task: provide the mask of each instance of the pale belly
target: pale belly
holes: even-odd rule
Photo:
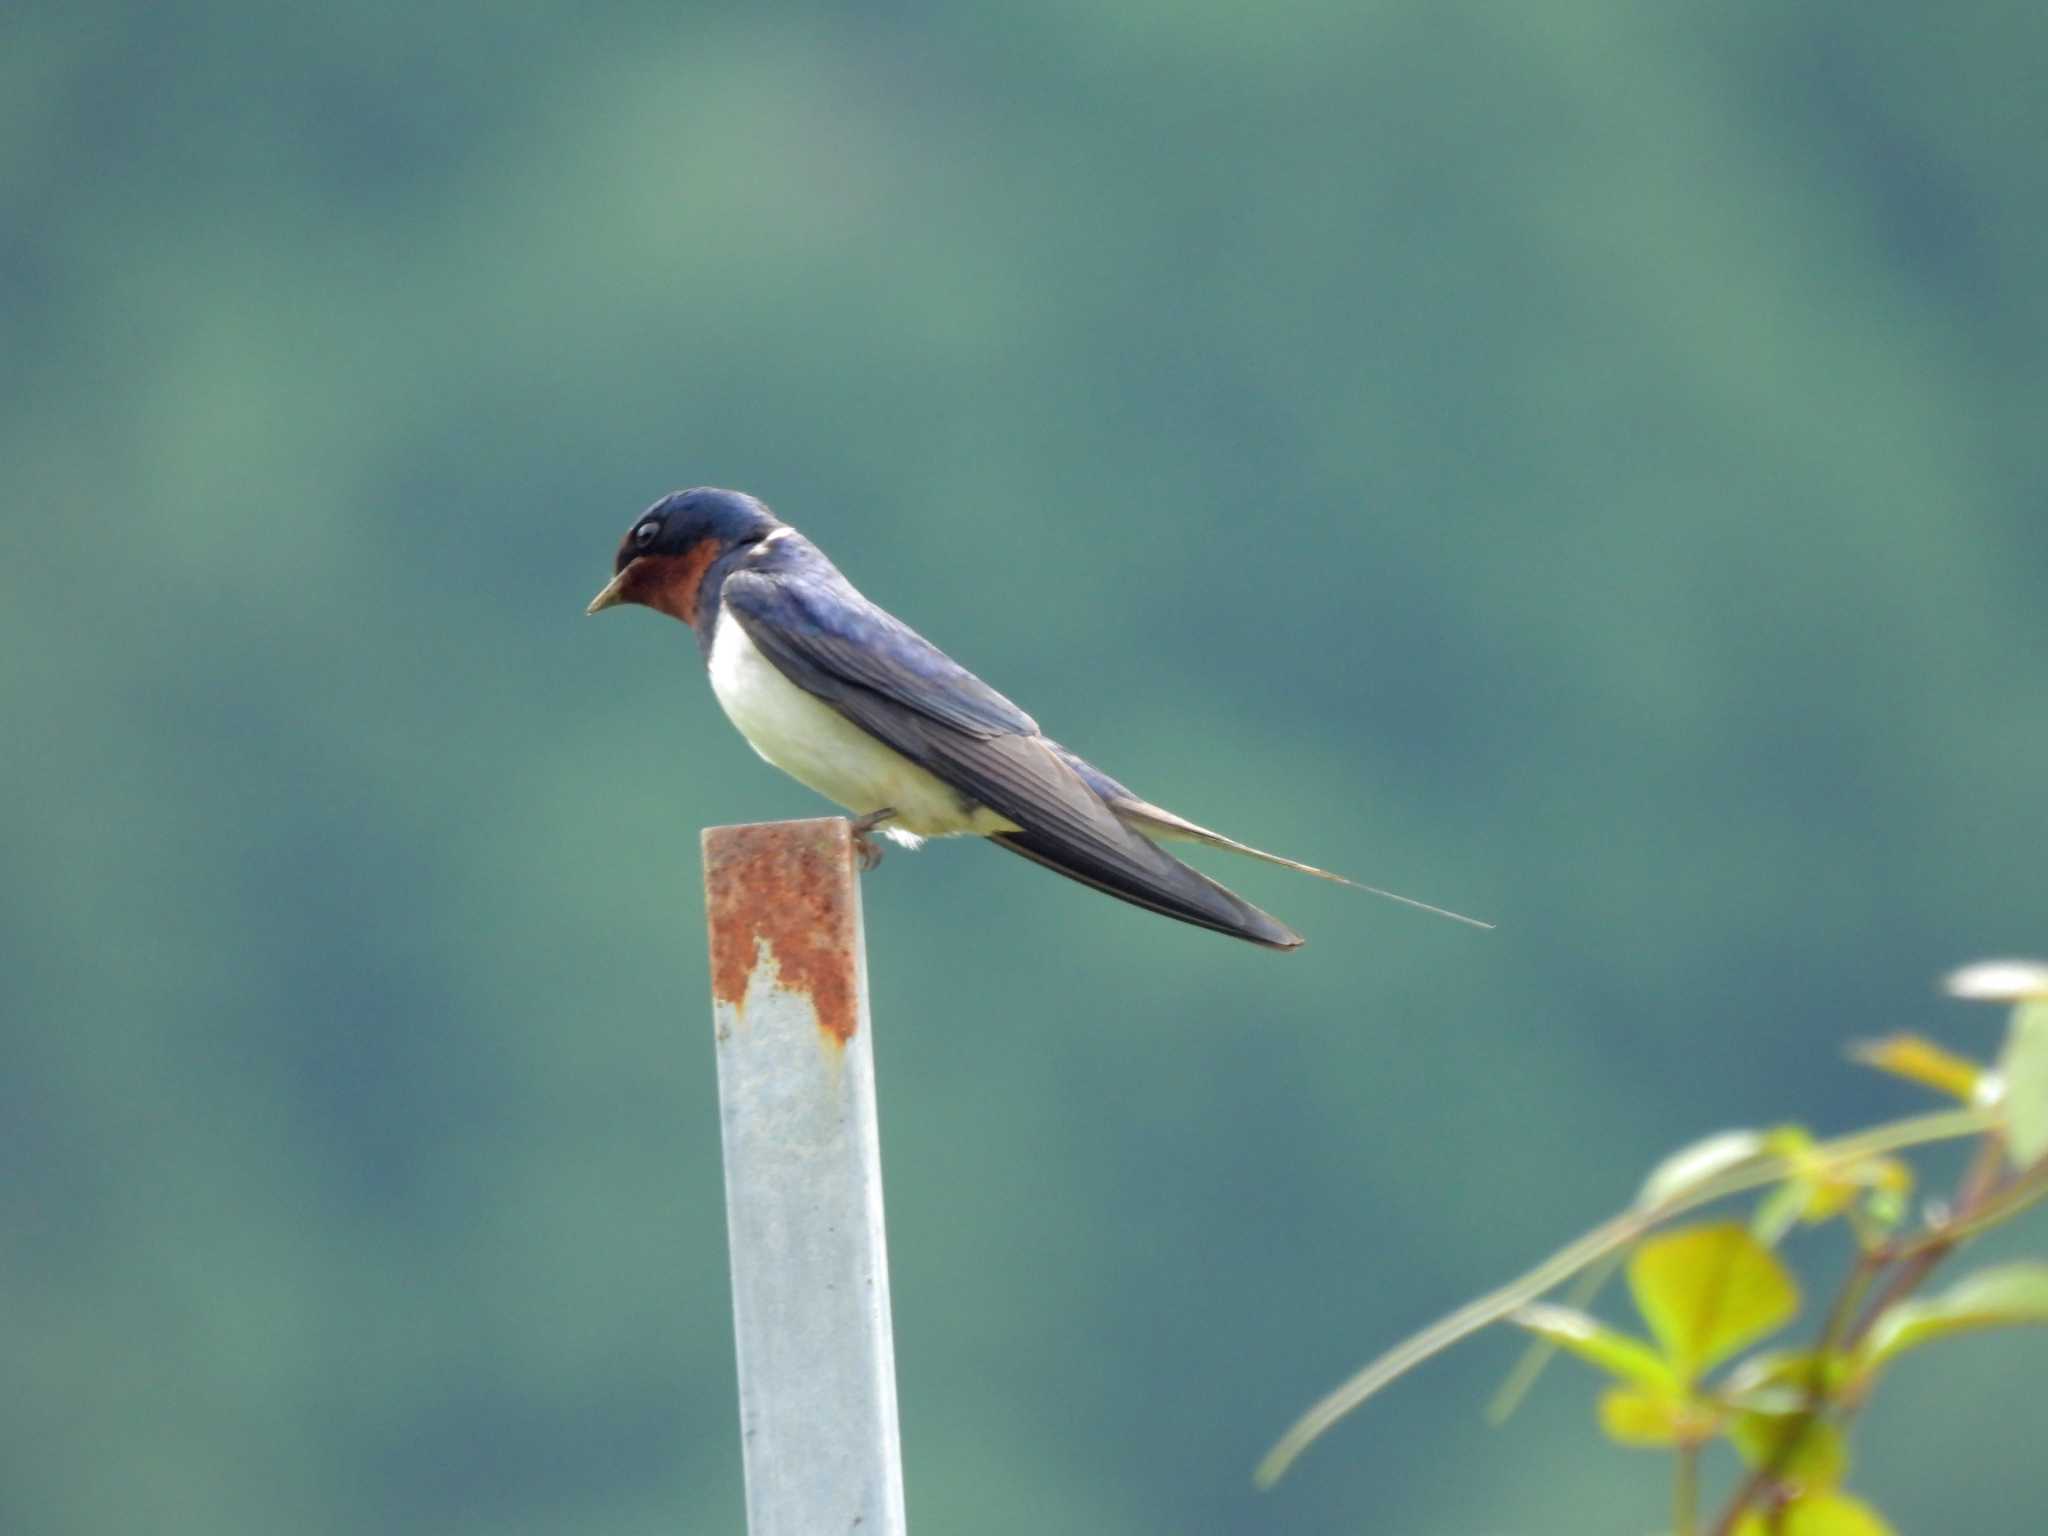
[[[890,806],[897,813],[883,830],[920,836],[983,835],[1017,830],[1016,824],[985,808],[964,809],[959,796],[939,779],[865,733],[826,704],[791,683],[755,645],[737,621],[721,613],[710,659],[709,674],[714,694],[736,728],[762,758],[833,802],[861,815]]]

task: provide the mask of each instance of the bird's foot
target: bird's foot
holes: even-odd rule
[[[882,862],[883,848],[870,834],[877,828],[897,815],[896,808],[884,807],[855,818],[851,824],[853,841],[859,856],[860,869],[864,873],[873,871]]]

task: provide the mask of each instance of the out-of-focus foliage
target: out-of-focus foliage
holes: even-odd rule
[[[1863,1354],[1863,1368],[1872,1372],[1903,1351],[1958,1332],[2023,1324],[2048,1324],[2048,1263],[2011,1263],[1969,1275],[1939,1294],[1900,1304],[1885,1314],[1873,1328]]]
[[[1715,1224],[1680,1230],[1645,1243],[1632,1254],[1627,1274],[1636,1305],[1651,1328],[1677,1380],[1684,1385],[1737,1350],[1783,1325],[1799,1308],[1798,1286],[1771,1252],[1739,1225]]]
[[[1801,1499],[1776,1518],[1752,1512],[1737,1525],[1735,1536],[1891,1536],[1892,1528],[1863,1501],[1842,1493],[1828,1493]]]
[[[2048,998],[2034,998],[2021,1005],[2016,1011],[2014,1031],[1998,1066],[2008,1106],[2010,1156],[2016,1164],[2028,1164],[2048,1152]]]
[[[2048,1156],[2019,1156],[2018,1129],[2041,1113],[2035,1089],[1911,1036],[1912,1049],[1859,1050],[1862,1060],[1947,1094],[1961,1075],[1983,1089],[1969,1110],[1907,1117],[1822,1142],[1800,1127],[1717,1133],[1663,1159],[1635,1205],[1514,1280],[1385,1351],[1300,1417],[1262,1461],[1257,1477],[1269,1487],[1325,1432],[1419,1365],[1496,1322],[1512,1322],[1537,1338],[1495,1399],[1490,1416],[1505,1418],[1558,1349],[1614,1378],[1598,1399],[1598,1425],[1614,1443],[1672,1453],[1671,1536],[1736,1536],[1773,1521],[1813,1533],[1889,1530],[1875,1512],[1838,1492],[1849,1467],[1849,1433],[1867,1409],[1881,1372],[1898,1354],[1967,1332],[2048,1324],[2048,1266],[2037,1259],[1982,1268],[1932,1295],[1921,1289],[1944,1260],[2048,1200]],[[1800,1309],[1801,1285],[1774,1247],[1798,1224],[1826,1224],[1840,1218],[1853,1255],[1807,1349],[1768,1348],[1720,1370],[1732,1356],[1783,1328]],[[1951,974],[1951,995],[2013,1001],[2002,1062],[2024,1057],[2048,967],[2000,961]],[[1952,1202],[1928,1202],[1917,1223],[1905,1223],[1902,1199],[1915,1180],[1899,1152],[1964,1138],[1976,1143]],[[1625,1254],[1630,1293],[1651,1337],[1639,1338],[1583,1311]],[[1710,1517],[1702,1500],[1702,1452],[1724,1435],[1745,1467]],[[1665,1227],[1670,1218],[1762,1189],[1748,1220]],[[1568,1283],[1570,1305],[1536,1299]],[[2026,985],[1986,985],[1990,977],[2028,977]],[[1930,1058],[1953,1069],[1930,1075]],[[1923,1455],[1938,1442],[1931,1425]]]
[[[1791,1099],[1842,1039],[1926,1023],[1901,997],[1966,952],[2039,948],[2048,407],[2039,7],[1856,3],[942,7],[41,4],[0,20],[0,711],[1,1529],[40,1532],[736,1531],[742,1518],[694,837],[700,824],[810,813],[817,802],[757,763],[717,716],[685,633],[652,615],[580,616],[637,508],[679,483],[732,483],[767,496],[865,587],[1140,791],[1239,836],[1499,921],[1487,936],[1255,865],[1218,871],[1310,936],[1286,959],[1163,923],[971,846],[893,857],[867,884],[911,1512],[929,1530],[1110,1532],[1634,1529],[1660,1492],[1565,1422],[1488,1438],[1468,1412],[1497,1358],[1418,1377],[1403,1409],[1262,1497],[1244,1475],[1269,1432],[1348,1359],[1617,1202],[1660,1147],[1742,1115],[1862,1124],[1908,1102],[1878,1077]],[[1903,1528],[1999,1532],[2042,1501],[2036,1423],[1995,1406],[2030,1333],[1900,1358],[1859,1434],[1857,1487]]]

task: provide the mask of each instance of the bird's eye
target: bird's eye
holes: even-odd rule
[[[635,547],[642,550],[649,548],[655,542],[661,531],[661,524],[656,520],[651,519],[641,523],[634,529],[632,537]]]

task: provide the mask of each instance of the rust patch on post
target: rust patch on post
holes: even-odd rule
[[[854,940],[855,877],[850,825],[841,817],[706,829],[703,840],[713,998],[741,1009],[764,946],[777,967],[779,987],[809,998],[821,1031],[842,1047],[858,1030]]]

